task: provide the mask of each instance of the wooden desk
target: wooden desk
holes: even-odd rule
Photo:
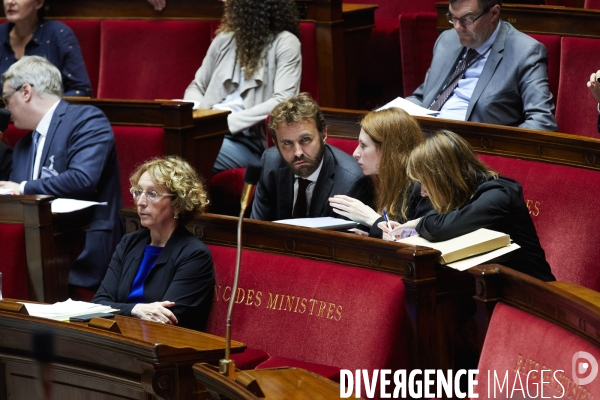
[[[598,22],[600,18],[600,10],[595,10],[580,8],[571,8],[555,6],[533,5],[503,4],[501,10],[501,18],[510,23],[518,30],[525,33],[530,33],[593,38],[600,38],[600,25]],[[438,31],[441,32],[448,29],[452,29],[447,20],[445,15],[448,10],[448,3],[436,3],[436,8],[438,16]],[[581,7],[583,7],[583,1],[581,1]]]
[[[112,125],[152,126],[161,127],[165,130],[165,153],[171,155],[178,155],[190,162],[205,179],[205,184],[209,187],[213,166],[222,143],[224,135],[229,132],[227,121],[228,111],[202,110],[192,111],[193,104],[166,100],[146,101],[68,98],[68,101],[74,104],[84,104],[96,106],[104,112]]]
[[[320,104],[333,107],[345,107],[352,108],[356,106],[357,78],[357,66],[374,24],[374,12],[377,6],[369,5],[342,4],[342,0],[297,0],[301,19],[314,21],[316,26],[319,78],[319,92]],[[145,0],[48,0],[45,6],[47,18],[52,19],[221,19],[223,12],[222,3],[216,0],[169,0],[166,8],[161,12],[156,12]]]
[[[68,299],[68,276],[70,268],[83,249],[85,242],[85,231],[92,216],[91,208],[71,213],[59,214],[52,214],[50,201],[55,197],[43,195],[26,195],[20,196],[0,195],[0,223],[24,224],[29,294],[31,300],[52,303]]]
[[[488,124],[423,117],[415,117],[422,129],[425,133],[445,129],[450,130],[460,135],[467,140],[477,153],[499,155],[573,166],[596,170],[600,170],[600,139],[568,134],[540,131]],[[322,108],[328,125],[328,136],[358,140],[359,128],[358,121],[368,112],[326,108]]]
[[[33,391],[32,386],[37,375],[36,365],[29,353],[33,333],[42,329],[51,331],[54,336],[55,361],[52,365],[53,381],[53,399],[104,398],[108,396],[123,399],[200,399],[205,397],[195,379],[192,370],[192,364],[199,362],[215,361],[224,356],[224,339],[187,329],[121,316],[114,316],[122,334],[89,327],[85,324],[72,324],[7,312],[0,311],[0,331],[2,335],[0,346],[0,398],[31,400]],[[240,352],[246,347],[241,343],[232,341],[232,352]]]
[[[400,275],[404,283],[406,295],[405,302],[409,319],[407,337],[399,337],[398,340],[410,343],[409,368],[437,368],[446,369],[454,367],[454,342],[460,312],[473,299],[474,285],[472,277],[468,274],[435,264],[439,251],[423,247],[416,247],[339,232],[317,230],[254,220],[244,219],[242,248],[258,251],[326,261]],[[206,214],[188,223],[187,228],[206,244],[211,244],[235,247],[237,242],[237,218],[212,214]],[[125,217],[127,233],[140,229],[139,217],[133,208],[126,208],[121,211]]]

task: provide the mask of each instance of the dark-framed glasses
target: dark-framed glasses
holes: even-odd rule
[[[5,94],[3,94],[1,98],[6,108],[7,107],[9,106],[10,97],[19,91],[23,88],[24,84],[21,85],[9,92]],[[30,84],[31,88],[32,87],[34,86]]]
[[[465,27],[473,25],[479,18],[488,12],[488,10],[484,10],[483,12],[478,15],[474,17],[464,17],[458,18],[454,16],[449,12],[446,13],[446,16],[449,23],[453,26],[457,23],[458,21],[461,26],[465,26]]]
[[[158,201],[161,197],[166,196],[177,196],[174,194],[170,194],[160,193],[154,190],[150,190],[146,191],[142,189],[138,188],[131,188],[130,191],[132,195],[135,202],[139,201],[140,197],[141,199],[142,194],[145,194],[148,201],[153,202]]]

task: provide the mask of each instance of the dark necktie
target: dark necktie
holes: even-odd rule
[[[34,131],[33,133],[32,142],[32,148],[31,161],[30,165],[31,173],[29,176],[33,181],[34,177],[34,169],[37,152],[38,144],[40,135],[38,131]]]
[[[308,212],[307,207],[307,201],[306,190],[311,181],[303,178],[297,178],[299,183],[298,188],[297,196],[292,215],[292,218],[302,218],[306,217]]]
[[[479,54],[475,49],[469,49],[465,57],[459,61],[446,87],[439,95],[429,108],[431,110],[435,111],[439,111],[452,94],[457,86],[460,79],[463,75],[468,67],[471,63]]]

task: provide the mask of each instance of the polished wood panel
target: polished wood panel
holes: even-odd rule
[[[52,303],[65,300],[69,297],[68,292],[68,276],[70,268],[83,249],[85,242],[85,231],[92,217],[92,208],[70,213],[56,214],[51,213],[51,202],[54,196],[38,195],[26,195],[20,196],[0,195],[0,223],[24,224],[25,230],[25,241],[27,257],[27,272],[28,276],[29,298],[32,300]]]
[[[580,8],[571,8],[556,6],[534,5],[502,4],[501,18],[510,23],[520,31],[527,33],[547,34],[552,35],[571,36],[593,38],[600,38],[600,25],[598,21],[600,17],[600,10],[596,10]],[[448,3],[436,3],[436,8],[438,16],[438,32],[453,28],[448,23],[445,15],[448,10]],[[583,6],[583,1],[579,0],[582,8]]]
[[[40,330],[51,331],[54,337],[55,360],[51,368],[53,376],[53,398],[106,398],[111,395],[117,398],[201,399],[207,396],[197,383],[192,372],[192,364],[199,362],[214,362],[224,356],[224,339],[192,330],[117,315],[114,319],[119,326],[121,334],[89,327],[84,323],[67,323],[0,311],[0,330],[2,334],[2,345],[0,351],[0,397],[30,399],[37,374],[37,367],[29,354],[33,334]],[[240,352],[246,347],[241,343],[232,341],[232,352]]]
[[[448,129],[460,135],[467,140],[477,153],[497,155],[573,166],[596,170],[600,170],[600,139],[561,133],[541,131],[464,121],[459,121],[425,117],[415,117],[424,132],[428,133],[443,129]],[[328,125],[328,136],[357,140],[360,129],[358,123],[367,112],[326,108],[322,108]]]
[[[356,108],[358,72],[357,66],[374,24],[374,11],[378,6],[368,5],[343,4],[341,0],[297,0],[301,18],[314,21],[316,25],[319,79],[319,93],[320,103],[326,106]],[[46,0],[46,17],[54,19],[214,19],[220,19],[223,13],[222,2],[215,0],[168,0],[167,7],[161,12],[156,12],[146,1],[136,0]]]
[[[326,261],[400,275],[405,285],[407,314],[409,319],[407,337],[397,338],[410,343],[409,363],[411,368],[440,368],[445,369],[454,367],[454,341],[460,314],[472,301],[474,287],[471,275],[436,264],[439,252],[430,248],[410,246],[339,232],[317,230],[262,221],[245,219],[242,238],[243,248],[258,251]],[[237,218],[212,214],[206,214],[188,223],[187,228],[205,243],[235,247],[237,238]],[[121,210],[125,217],[127,233],[140,229],[139,219],[133,207]]]
[[[204,110],[192,111],[193,103],[165,100],[147,101],[125,100],[68,98],[68,101],[74,104],[83,104],[96,106],[104,112],[112,125],[121,125],[162,127],[165,131],[165,154],[178,155],[190,162],[205,180],[205,185],[209,186],[212,169],[223,140],[224,135],[229,132],[227,122],[228,111]]]
[[[332,381],[323,377],[302,369],[294,368],[285,368],[254,370],[244,371],[236,375],[236,381],[230,380],[219,374],[217,370],[208,364],[194,364],[193,370],[196,377],[211,394],[213,399],[250,400],[267,399],[265,400],[288,399],[340,399],[340,386]],[[243,384],[239,383],[241,373],[254,379],[253,383],[262,391],[258,394],[246,388]],[[356,398],[354,394],[351,398]]]

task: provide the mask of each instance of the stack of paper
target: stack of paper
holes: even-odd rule
[[[358,224],[356,222],[344,219],[331,217],[317,217],[313,218],[301,218],[278,220],[272,222],[298,226],[319,229],[341,230],[344,229],[356,228]]]
[[[438,260],[439,263],[444,264],[455,269],[464,270],[520,248],[517,244],[511,244],[509,235],[499,232],[483,228],[475,231],[446,241],[436,242],[431,242],[419,236],[396,240],[400,243],[416,245],[428,247],[439,250],[442,254]]]
[[[397,98],[388,103],[377,110],[378,111],[389,108],[394,107],[402,109],[412,116],[416,116],[435,117],[440,113],[438,111],[434,111],[417,105],[401,97],[397,97]]]
[[[25,305],[29,315],[39,317],[61,321],[68,321],[70,317],[102,312],[112,312],[119,311],[108,306],[68,299],[67,301],[55,303],[56,304],[37,304],[22,302]]]

